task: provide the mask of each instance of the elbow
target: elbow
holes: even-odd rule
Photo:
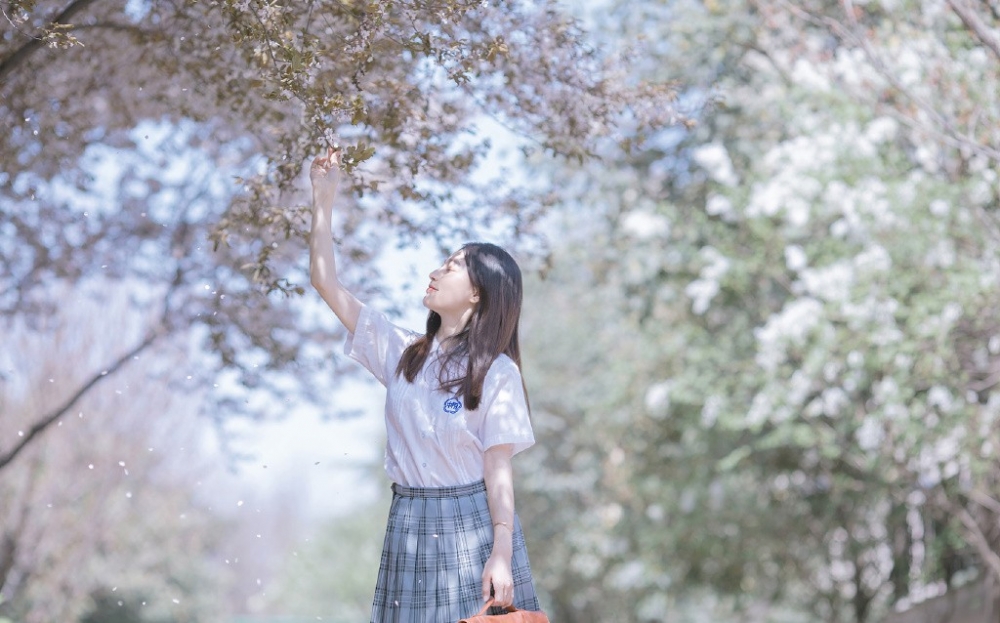
[[[326,299],[339,289],[340,285],[338,281],[314,272],[311,275],[310,282],[313,288],[325,299]]]
[[[317,267],[313,266],[310,271],[310,283],[314,289],[322,293],[328,287],[327,281],[321,271]]]
[[[323,295],[330,290],[329,284],[322,279],[314,275],[311,279],[311,284],[314,289],[319,293]]]

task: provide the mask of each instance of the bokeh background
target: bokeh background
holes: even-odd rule
[[[538,445],[516,458],[517,502],[544,607],[554,622],[989,623],[1000,617],[1000,8],[998,0],[509,0],[216,0],[0,1],[0,619],[6,623],[287,623],[367,621],[389,495],[381,464],[381,389],[342,355],[343,331],[307,284],[308,160],[335,142],[345,149],[345,178],[333,228],[343,277],[364,300],[419,331],[426,276],[451,249],[472,238],[501,242],[517,256],[527,277],[521,344]]]

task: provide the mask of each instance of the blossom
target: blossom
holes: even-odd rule
[[[693,150],[692,159],[707,172],[711,179],[725,186],[736,186],[739,182],[726,147],[720,143],[710,143],[699,147]]]

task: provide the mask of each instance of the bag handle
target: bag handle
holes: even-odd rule
[[[494,597],[491,596],[487,601],[483,607],[477,614],[476,616],[481,616],[485,615],[489,608],[494,605]],[[506,607],[506,610],[511,613],[518,610],[512,605]]]

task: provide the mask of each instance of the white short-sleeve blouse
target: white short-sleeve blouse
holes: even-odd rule
[[[439,383],[440,353],[436,342],[423,368],[411,384],[395,371],[403,352],[420,335],[393,325],[384,315],[364,305],[358,319],[355,333],[348,335],[344,353],[365,366],[387,389],[385,412],[387,435],[385,469],[392,482],[411,487],[437,487],[461,485],[479,481],[483,476],[485,450],[495,445],[513,444],[515,454],[533,445],[534,438],[519,368],[507,355],[500,355],[491,366],[485,378],[480,404],[476,410],[465,409],[461,395],[442,391]]]

